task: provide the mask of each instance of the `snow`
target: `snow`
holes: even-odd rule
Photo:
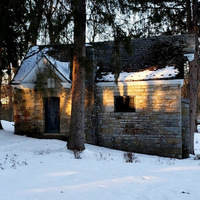
[[[63,62],[56,60],[53,58],[47,55],[46,56],[48,59],[56,68],[66,79],[70,81],[70,62]]]
[[[138,72],[121,72],[119,75],[118,81],[129,81],[146,80],[160,79],[167,78],[171,78],[176,76],[179,72],[180,71],[173,66],[166,66],[165,68],[152,70],[146,70]],[[102,81],[106,81],[111,82],[115,81],[115,79],[114,74],[110,73],[103,75],[102,73],[102,77],[100,80],[100,78],[97,80]]]
[[[39,52],[39,47],[37,46],[33,46],[29,51],[26,56],[19,70],[16,75],[12,81],[13,84],[18,83],[22,81],[25,77],[31,70],[35,66],[37,61],[41,58],[41,54]]]
[[[193,155],[187,159],[180,160],[140,154],[134,154],[133,163],[128,163],[124,161],[124,152],[86,144],[86,149],[81,155],[82,159],[74,159],[73,153],[66,148],[66,142],[58,140],[36,139],[28,137],[15,135],[2,129],[0,132],[0,199],[5,200],[72,200],[103,200],[107,199],[124,200],[188,200],[199,199],[200,195],[199,184],[200,186],[200,160],[195,160]],[[195,152],[200,154],[200,133],[195,133]],[[7,123],[7,129],[12,124]]]
[[[186,56],[189,62],[190,61],[194,60],[194,54],[184,54],[185,58]]]
[[[50,63],[55,66],[58,71],[68,80],[70,80],[70,62],[63,62],[59,61],[52,57],[48,55],[48,51],[52,49],[50,48],[44,48],[41,50],[40,51],[39,46],[32,46],[34,47],[30,48],[24,60],[21,65],[19,70],[16,75],[12,81],[12,84],[17,84],[22,82],[25,77],[29,74],[34,67],[36,67],[40,59],[43,57],[47,58]]]
[[[197,125],[197,130],[200,134],[200,125]]]
[[[1,120],[1,124],[4,130],[9,132],[14,133],[14,122],[10,122],[3,120]]]

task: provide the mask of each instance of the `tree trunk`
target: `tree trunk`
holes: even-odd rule
[[[9,65],[8,70],[8,82],[9,86],[8,84],[9,92],[9,121],[13,121],[13,110],[12,95],[13,97],[12,92],[12,86],[10,84],[12,78],[10,77],[12,77],[11,68]]]
[[[29,32],[31,33],[32,45],[37,45],[37,41],[39,34],[39,32],[41,24],[43,12],[44,12],[43,9],[44,0],[41,0],[35,3],[37,4],[35,8],[36,9],[35,13],[36,11],[37,13],[35,17],[36,17],[35,21],[33,18],[30,25]],[[38,12],[37,11],[38,8]]]
[[[199,84],[200,76],[199,78],[200,73],[199,58],[198,59],[199,45],[198,36],[199,35],[195,34],[195,51],[194,60],[190,62],[189,71],[189,78],[188,82],[189,86],[189,101],[190,99],[189,108],[189,117],[190,121],[189,121],[190,139],[190,153],[193,154],[194,154],[194,134],[196,127],[195,129],[196,122],[195,124],[196,116],[197,104],[198,96]]]
[[[1,91],[2,85],[2,72],[0,72],[0,119],[2,119],[2,115],[1,117],[2,113],[2,104],[1,100],[2,96],[2,89]],[[3,129],[1,123],[0,121],[0,129]]]
[[[71,0],[72,3],[74,15],[74,48],[73,67],[73,71],[72,76],[73,80],[72,85],[72,107],[71,116],[70,137],[67,145],[68,149],[72,150],[81,151],[85,149],[85,145],[84,144],[85,140],[84,127],[84,123],[85,101],[85,77],[84,62],[86,54],[85,45],[85,41],[86,33],[85,35],[86,23],[86,0]]]
[[[199,66],[198,61],[196,58],[190,63],[189,80],[189,98],[190,102],[189,107],[189,116],[190,122],[189,120],[190,134],[190,153],[193,154],[194,154],[194,138],[195,126],[196,114],[197,104],[198,94],[199,76]]]
[[[54,34],[52,21],[51,16],[48,16],[47,20],[48,24],[48,30],[50,42],[50,44],[54,44],[55,42],[55,38]]]
[[[189,72],[189,78],[188,82],[189,86],[189,98],[190,102],[189,107],[189,117],[190,121],[189,121],[190,141],[190,153],[194,155],[194,142],[195,122],[196,118],[197,102],[198,98],[199,78],[200,73],[199,58],[199,48],[198,33],[199,29],[198,22],[198,0],[193,0],[192,3],[192,7],[190,1],[188,0],[187,3],[187,15],[188,33],[192,33],[195,34],[195,48],[194,59],[191,63],[190,61]],[[190,11],[192,10],[193,12]]]
[[[0,72],[0,109],[2,106],[2,99],[1,101],[2,97],[2,72]]]
[[[186,2],[187,16],[187,27],[189,35],[191,33],[193,33],[193,26],[192,19],[191,4],[191,0],[187,0]]]

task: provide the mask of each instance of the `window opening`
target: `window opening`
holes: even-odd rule
[[[135,112],[135,108],[134,97],[132,96],[115,96],[114,98],[114,102],[115,112]]]

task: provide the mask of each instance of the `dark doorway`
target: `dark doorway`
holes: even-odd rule
[[[48,133],[59,133],[60,131],[60,98],[56,97],[49,97],[51,98],[46,98],[44,99],[45,111],[45,132]]]

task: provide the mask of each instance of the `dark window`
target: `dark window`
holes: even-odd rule
[[[114,99],[115,112],[135,112],[134,97],[130,96],[115,96]]]

